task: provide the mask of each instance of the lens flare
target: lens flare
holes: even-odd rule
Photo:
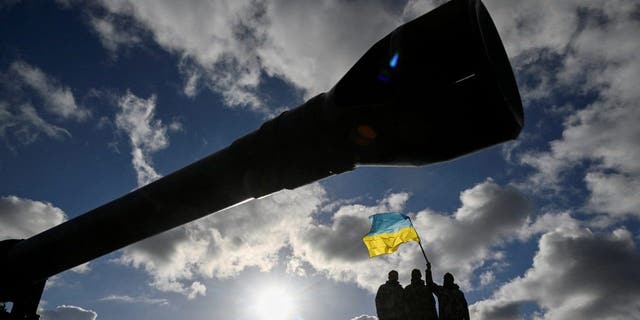
[[[395,68],[396,67],[398,63],[399,55],[398,53],[395,53],[392,57],[390,61],[389,60],[389,65],[391,68]]]

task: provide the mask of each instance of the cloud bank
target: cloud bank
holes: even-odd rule
[[[609,233],[596,233],[580,228],[563,229],[544,233],[539,242],[539,249],[534,258],[532,267],[522,276],[515,278],[497,290],[490,299],[478,302],[471,306],[472,317],[476,319],[512,319],[522,317],[522,308],[525,303],[535,303],[539,309],[533,314],[535,319],[584,319],[588,318],[609,319],[636,319],[640,309],[640,287],[636,286],[640,278],[640,272],[636,266],[640,263],[640,255],[637,250],[632,234],[624,228],[617,229]]]
[[[153,286],[160,290],[178,292],[193,297],[205,291],[196,292],[194,286],[200,287],[204,278],[226,278],[235,276],[247,268],[254,267],[264,271],[270,270],[280,263],[286,265],[288,271],[299,275],[322,274],[331,279],[354,284],[373,293],[385,279],[387,270],[400,268],[408,270],[425,265],[416,243],[407,244],[395,254],[369,260],[361,238],[370,228],[368,216],[380,212],[403,211],[409,195],[405,193],[390,194],[373,206],[354,204],[338,206],[328,220],[322,210],[329,202],[324,188],[317,183],[294,190],[285,191],[220,212],[130,246],[125,249],[118,261],[144,270],[150,274]],[[505,242],[519,239],[520,229],[528,225],[531,206],[528,200],[514,188],[499,186],[490,179],[461,193],[461,206],[454,214],[443,214],[425,210],[413,215],[414,224],[422,236],[424,246],[432,257],[435,275],[440,277],[446,272],[453,272],[461,283],[467,287],[473,281],[481,281],[473,275],[473,271],[488,262],[503,259],[496,251]],[[410,275],[402,273],[402,278],[406,280]]]

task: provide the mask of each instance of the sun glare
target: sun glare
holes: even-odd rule
[[[253,309],[258,319],[265,320],[288,320],[294,318],[295,302],[292,293],[284,287],[276,285],[272,285],[260,289],[257,293],[254,302]]]

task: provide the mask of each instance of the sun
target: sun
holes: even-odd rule
[[[259,289],[256,293],[255,299],[252,303],[252,309],[254,314],[258,319],[265,320],[286,320],[293,319],[295,313],[296,305],[293,293],[284,286],[272,284]]]

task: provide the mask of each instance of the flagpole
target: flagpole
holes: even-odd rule
[[[428,264],[430,263],[427,257],[420,240],[418,242],[419,245],[426,262]]]
[[[416,233],[418,236],[418,242],[419,246],[427,264],[427,265],[430,264],[430,263],[425,252],[423,247],[421,243],[420,237],[418,234],[417,230],[413,224],[411,218],[407,216],[408,217],[412,227],[413,227],[416,232]]]

